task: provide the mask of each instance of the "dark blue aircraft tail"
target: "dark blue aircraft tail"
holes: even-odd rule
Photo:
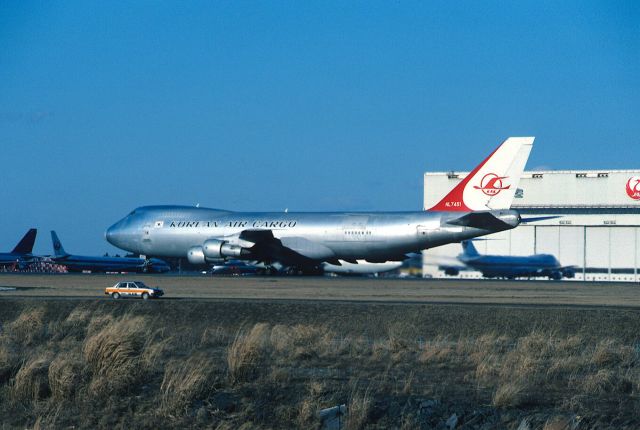
[[[465,255],[469,257],[476,257],[480,256],[480,255],[477,250],[473,244],[471,240],[466,240],[461,242],[462,244],[463,250]]]
[[[32,252],[36,237],[37,229],[33,228],[28,231],[12,251],[13,254],[31,254]]]
[[[54,251],[54,255],[57,257],[64,256],[68,255],[65,251],[55,231],[51,231],[51,235],[53,246]]]

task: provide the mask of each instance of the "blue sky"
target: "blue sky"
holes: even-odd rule
[[[68,251],[87,254],[116,251],[102,238],[105,228],[135,207],[148,204],[194,204],[240,210],[419,210],[422,206],[422,172],[471,169],[508,135],[535,135],[537,139],[528,166],[563,169],[639,168],[640,126],[640,3],[635,1],[401,2],[226,2],[52,2],[10,1],[0,3],[0,250],[9,250],[30,226],[40,228],[36,252],[51,253],[49,230],[56,229]]]

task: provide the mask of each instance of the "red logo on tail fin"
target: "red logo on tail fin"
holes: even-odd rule
[[[474,186],[473,188],[480,190],[485,194],[489,196],[493,196],[497,195],[501,191],[510,188],[510,185],[503,185],[503,180],[509,178],[505,176],[501,177],[494,173],[487,173],[482,179],[479,186]]]

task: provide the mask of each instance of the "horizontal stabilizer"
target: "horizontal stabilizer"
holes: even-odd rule
[[[512,226],[499,219],[489,212],[471,212],[460,217],[446,222],[447,224],[451,225],[475,228],[480,229],[494,231],[499,231],[512,228]]]
[[[521,218],[521,222],[524,223],[537,222],[552,219],[560,218],[563,216],[543,216],[541,217],[537,217]]]

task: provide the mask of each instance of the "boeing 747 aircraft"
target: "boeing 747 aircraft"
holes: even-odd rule
[[[55,263],[65,266],[69,272],[75,272],[89,271],[94,272],[145,272],[162,273],[170,270],[169,264],[161,260],[153,258],[148,260],[142,258],[81,256],[68,254],[64,249],[55,231],[51,231],[51,235],[54,252],[52,259]]]
[[[406,254],[514,228],[522,221],[518,212],[509,209],[534,141],[534,137],[510,137],[460,182],[436,205],[427,211],[413,212],[336,212],[316,213],[294,212],[235,212],[227,210],[180,206],[149,206],[137,208],[106,231],[106,238],[111,244],[131,252],[158,257],[174,257],[187,258],[191,264],[205,265],[230,258],[258,261],[268,264],[276,262],[289,267],[297,267],[307,273],[319,273],[323,263],[342,265],[341,260],[356,265],[360,259],[372,264],[405,260]]]
[[[575,266],[562,266],[555,256],[548,254],[538,254],[527,256],[481,255],[471,241],[462,241],[463,253],[456,258],[462,263],[462,267],[441,265],[447,275],[457,275],[460,270],[472,270],[481,272],[484,278],[501,278],[512,279],[520,277],[547,277],[554,280],[559,280],[564,277],[569,278],[575,278]]]
[[[37,229],[33,228],[27,232],[11,252],[5,253],[0,253],[0,266],[9,266],[15,264],[22,269],[32,262],[33,258],[32,252],[37,233]]]

